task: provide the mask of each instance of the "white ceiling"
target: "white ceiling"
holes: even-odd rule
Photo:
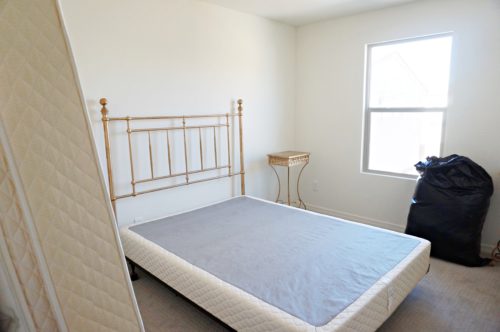
[[[417,0],[200,0],[228,8],[260,16],[292,25],[297,26],[319,21],[330,18],[358,13],[362,12],[401,4],[411,2]]]

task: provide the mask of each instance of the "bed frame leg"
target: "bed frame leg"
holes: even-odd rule
[[[130,275],[131,281],[135,281],[139,279],[139,277],[136,271],[135,272],[136,264],[134,262],[127,258],[126,260],[130,266]]]

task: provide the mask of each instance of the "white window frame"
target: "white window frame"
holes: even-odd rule
[[[371,114],[379,112],[401,113],[430,112],[442,113],[442,121],[441,138],[439,154],[441,156],[444,149],[445,127],[447,111],[449,106],[449,99],[446,107],[434,107],[430,108],[424,107],[369,107],[370,99],[371,49],[374,47],[415,41],[429,39],[444,37],[448,36],[453,37],[452,32],[445,32],[436,34],[414,37],[407,38],[383,42],[372,43],[366,45],[365,76],[364,113],[363,145],[362,154],[362,173],[388,176],[409,179],[415,179],[419,176],[416,175],[369,169],[370,146]],[[451,78],[451,72],[448,82],[448,92]],[[451,66],[451,58],[450,60],[450,68]]]

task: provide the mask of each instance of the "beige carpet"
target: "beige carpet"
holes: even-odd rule
[[[431,332],[435,331],[444,332],[452,331],[477,332],[500,332],[500,266],[477,268],[468,268],[432,258],[430,272],[378,331],[383,332]],[[223,331],[227,330],[211,317],[171,291],[153,278],[139,271],[141,278],[133,283],[139,305],[147,332],[169,331],[190,332]]]

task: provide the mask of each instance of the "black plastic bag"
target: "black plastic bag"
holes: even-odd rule
[[[405,233],[427,239],[431,242],[431,255],[449,261],[468,266],[482,266],[488,264],[490,260],[480,258],[481,234],[493,192],[493,183],[491,177],[483,168],[465,156],[451,155],[443,158],[429,157],[426,162],[420,162],[414,166],[422,174],[418,180],[408,217],[408,221]]]

